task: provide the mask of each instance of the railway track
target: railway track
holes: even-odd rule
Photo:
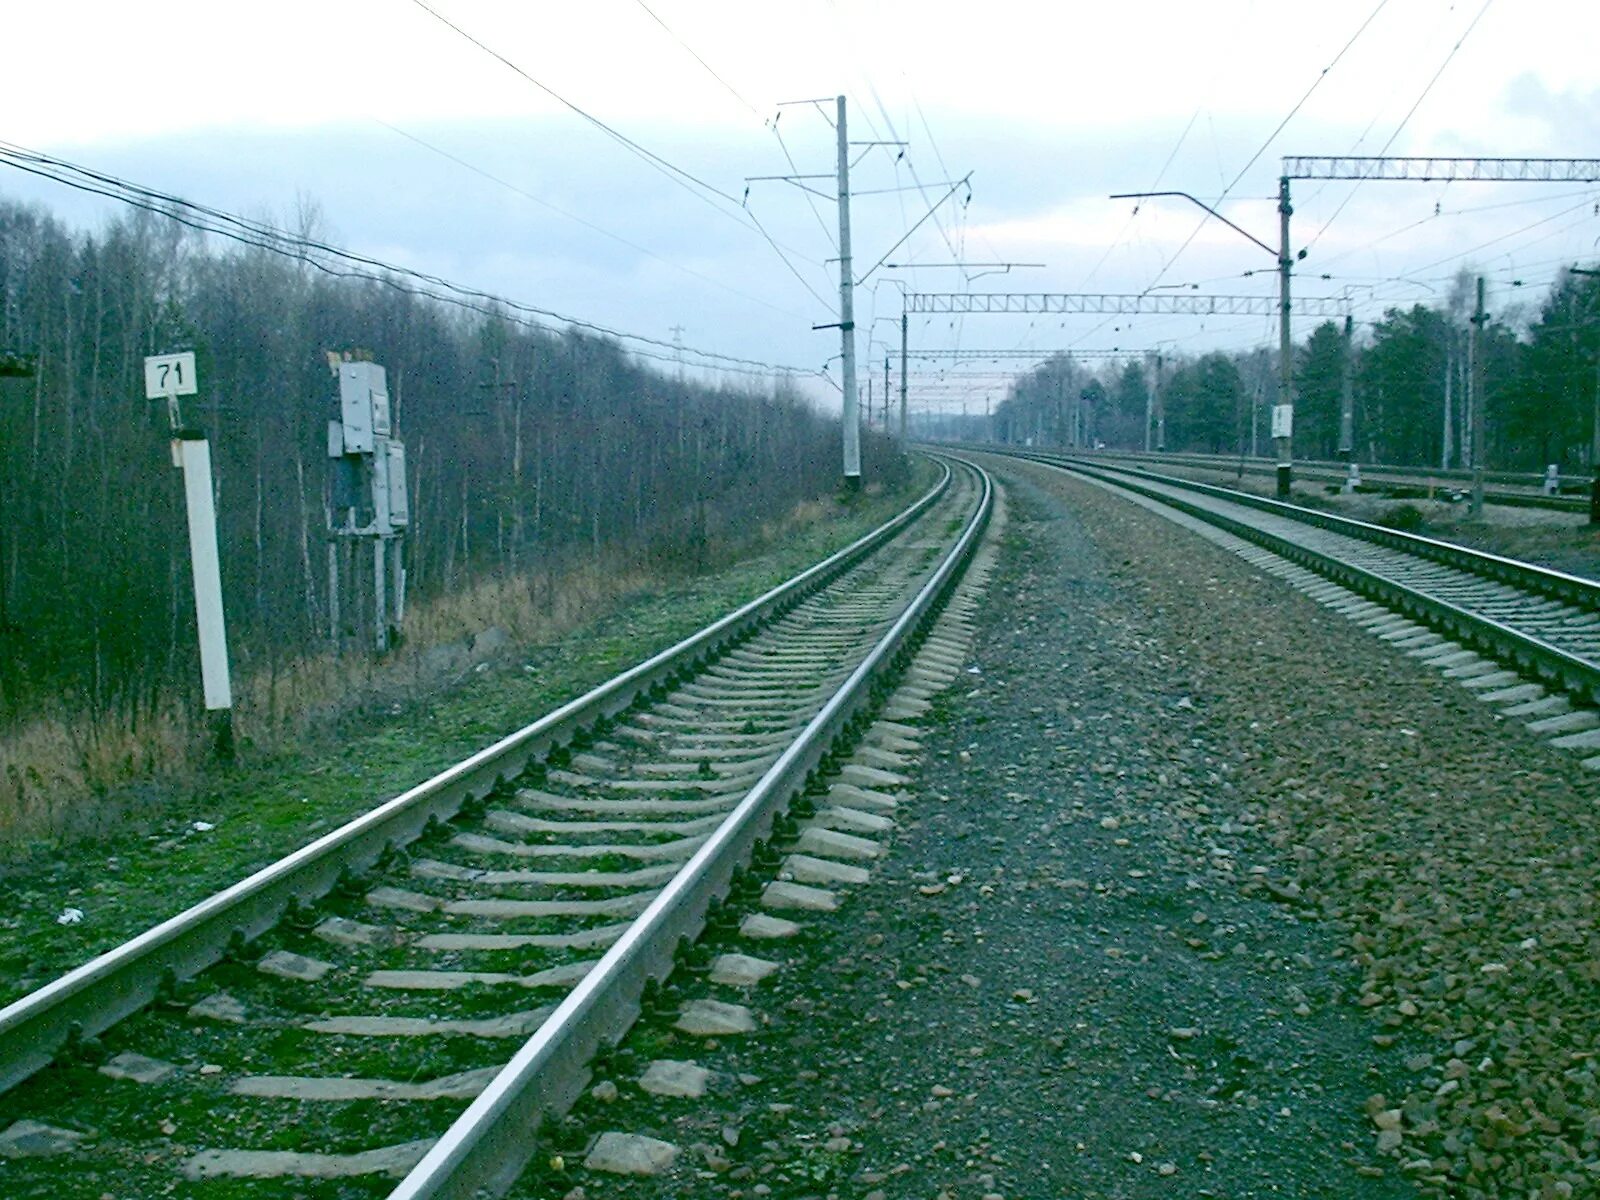
[[[776,865],[775,842],[829,845],[872,818],[816,808],[810,800],[908,662],[981,538],[993,498],[986,474],[948,461],[940,484],[894,521],[712,626],[266,869],[0,1011],[0,1194],[8,1196],[311,1195],[467,1196],[508,1186],[535,1148],[534,1129],[566,1109],[585,1084],[589,1059],[625,1032],[709,921],[725,925]],[[756,960],[735,956],[716,970],[749,971]]]
[[[1543,476],[1514,472],[1487,472],[1484,499],[1489,504],[1585,514],[1589,509],[1589,478],[1566,475],[1559,480],[1560,493],[1553,495],[1542,494]],[[1400,499],[1461,495],[1471,490],[1473,472],[1458,470],[1433,471],[1378,465],[1361,465],[1360,492]],[[1127,465],[1163,466],[1237,478],[1246,475],[1266,481],[1276,479],[1276,462],[1270,459],[1194,453],[1096,451],[1094,459]],[[1333,489],[1341,486],[1348,477],[1348,463],[1323,461],[1304,461],[1295,463],[1296,484],[1316,483]]]
[[[1277,574],[1409,654],[1436,667],[1558,747],[1581,754],[1586,767],[1600,768],[1600,583],[1430,539],[1189,480],[1096,461],[1022,452],[1016,456],[1069,470],[1169,515]]]

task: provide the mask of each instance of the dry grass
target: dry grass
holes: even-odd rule
[[[406,614],[406,643],[383,660],[358,652],[321,652],[265,667],[235,668],[235,728],[255,752],[276,753],[303,739],[309,727],[381,703],[413,699],[449,684],[486,655],[472,652],[470,642],[492,628],[505,631],[503,655],[553,642],[640,592],[665,587],[693,572],[689,565],[658,554],[641,564],[639,554],[615,551],[557,566],[543,565],[520,575],[486,578],[458,592],[415,605]],[[60,840],[103,835],[161,803],[161,796],[193,773],[210,752],[210,733],[186,698],[170,697],[149,713],[92,713],[61,708],[0,732],[0,848],[36,839]],[[704,558],[720,564],[838,515],[835,504],[810,500],[738,538],[714,537]]]

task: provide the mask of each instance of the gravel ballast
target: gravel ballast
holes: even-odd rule
[[[1227,553],[1105,492],[1038,466],[994,463],[1009,484],[1011,523],[963,680],[937,703],[889,851],[835,913],[804,916],[802,936],[761,950],[784,967],[742,1000],[762,1022],[750,1035],[690,1043],[660,1019],[645,1021],[605,1073],[622,1091],[581,1105],[559,1137],[576,1149],[591,1130],[624,1127],[685,1149],[663,1177],[625,1182],[563,1169],[535,1170],[518,1188],[523,1195],[961,1197],[1579,1197],[1600,1194],[1600,1097],[1594,1032],[1600,1016],[1600,945],[1595,936],[1596,777],[1452,684]],[[712,1073],[703,1099],[661,1098],[634,1087],[627,1068],[654,1059],[693,1059]]]

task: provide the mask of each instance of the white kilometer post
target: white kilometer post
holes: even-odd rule
[[[178,396],[195,394],[197,387],[193,352],[145,358],[146,398],[166,401],[173,434],[172,448],[174,463],[183,473],[205,709],[212,715],[219,753],[232,753],[231,693],[224,612],[221,588],[209,443],[202,434],[183,429],[180,418]]]

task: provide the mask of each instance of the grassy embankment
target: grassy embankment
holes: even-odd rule
[[[294,681],[277,680],[275,712],[259,706],[240,715],[254,742],[237,767],[193,767],[153,776],[143,758],[127,764],[132,779],[72,805],[62,798],[52,827],[0,820],[0,1000],[9,1001],[425,778],[704,625],[884,521],[932,483],[936,471],[924,461],[914,473],[912,487],[897,495],[869,495],[847,512],[833,503],[808,505],[764,529],[710,570],[692,578],[635,567],[609,574],[591,570],[562,578],[553,607],[530,599],[527,589],[496,581],[415,616],[407,649],[392,662],[352,672],[349,661],[308,663]],[[429,647],[461,646],[464,633],[503,628],[510,640],[495,656],[443,655],[465,669],[428,677]],[[38,744],[54,751],[81,746],[82,734],[64,725]],[[13,764],[28,744],[12,742],[2,748]],[[57,923],[67,908],[84,913],[77,923]],[[99,817],[81,810],[85,800],[101,808]],[[248,681],[246,690],[262,695],[261,681]]]

